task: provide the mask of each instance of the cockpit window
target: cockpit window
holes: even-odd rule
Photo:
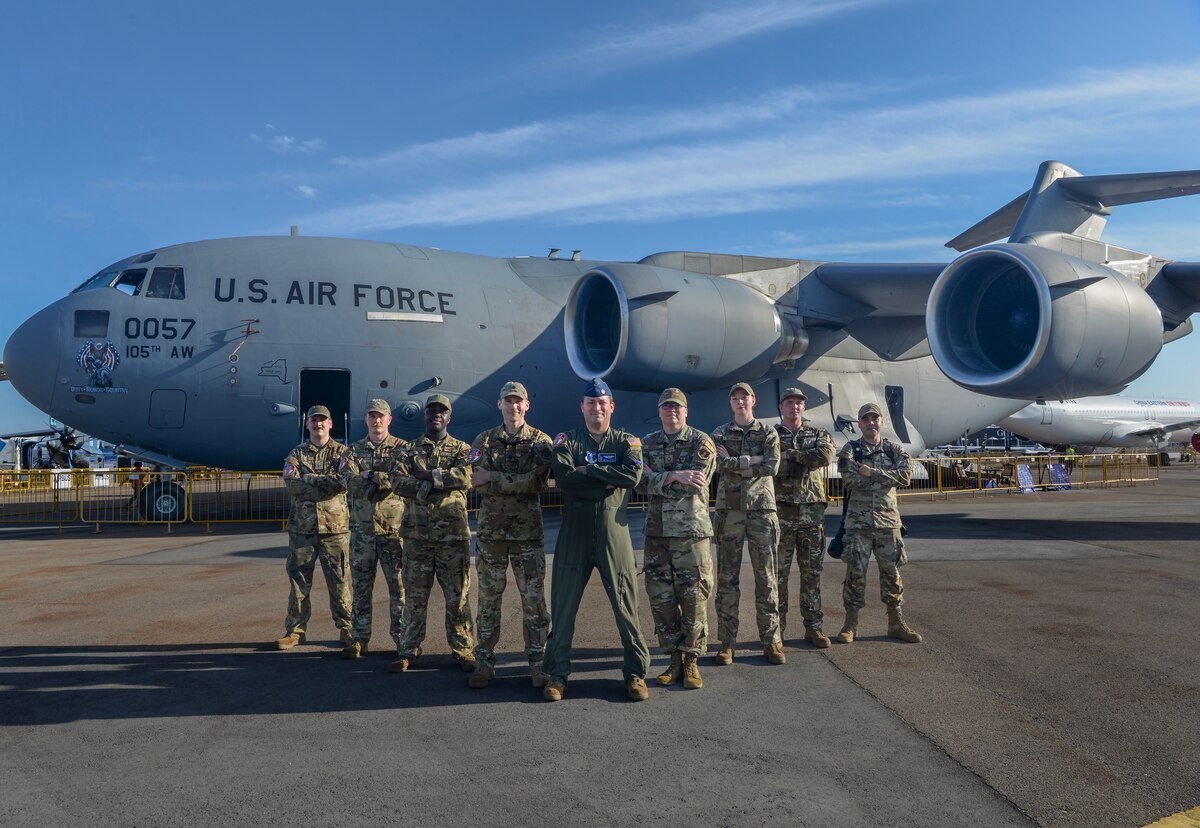
[[[131,296],[138,296],[141,292],[141,288],[146,276],[147,270],[143,268],[139,269],[127,270],[121,273],[120,276],[111,286]]]
[[[179,267],[158,267],[153,270],[146,294],[147,298],[164,298],[181,300],[185,298],[185,290],[183,269]]]
[[[101,287],[109,287],[120,271],[114,270],[107,270],[99,273],[90,278],[84,283],[71,292],[73,293]]]

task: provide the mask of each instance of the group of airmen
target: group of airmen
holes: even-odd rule
[[[426,399],[423,436],[410,443],[389,434],[391,410],[387,400],[371,400],[365,415],[368,435],[348,447],[332,439],[330,410],[320,404],[307,410],[308,439],[289,453],[282,473],[291,501],[287,571],[291,586],[284,635],[274,645],[283,651],[304,641],[316,561],[320,561],[345,659],[360,658],[370,647],[375,570],[382,570],[389,592],[390,632],[397,651],[388,671],[405,672],[419,661],[426,632],[428,599],[436,577],[444,595],[446,639],[471,688],[486,688],[495,676],[502,598],[510,565],[521,601],[524,644],[533,686],[550,702],[563,699],[571,670],[571,648],[579,604],[593,569],[598,569],[622,639],[624,688],[630,700],[646,700],[650,655],[638,623],[638,573],[625,512],[634,489],[648,497],[644,554],[645,585],[659,645],[671,659],[656,683],[701,688],[699,660],[708,650],[707,602],[714,586],[713,541],[716,545],[716,665],[730,665],[736,656],[743,550],[749,548],[759,641],[768,664],[783,664],[789,574],[795,559],[799,572],[799,603],[807,642],[820,649],[832,645],[822,628],[821,578],[827,498],[823,471],[835,456],[831,433],[804,419],[806,396],[800,388],[786,388],[779,404],[780,422],[772,427],[754,417],[755,393],[741,381],[729,390],[732,420],[709,434],[688,425],[688,397],[677,387],[662,391],[658,409],[662,428],[640,439],[611,425],[616,405],[611,389],[600,379],[589,381],[581,396],[582,427],[551,437],[526,423],[530,396],[521,382],[505,382],[497,400],[503,422],[467,443],[448,434],[452,400],[437,392]],[[903,589],[899,568],[906,560],[895,491],[911,481],[910,456],[902,446],[882,438],[883,410],[869,402],[858,411],[860,437],[845,444],[836,459],[847,497],[843,528],[845,622],[835,640],[853,643],[865,597],[867,563],[875,557],[890,636],[906,642],[921,642],[902,617]],[[563,520],[554,551],[550,608],[545,600],[545,551],[540,499],[552,472],[563,499]],[[469,611],[470,543],[466,493],[474,488],[481,498],[476,531],[477,613]],[[709,494],[713,474],[718,475],[714,520],[710,519]]]

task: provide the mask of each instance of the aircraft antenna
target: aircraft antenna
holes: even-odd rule
[[[559,248],[549,248],[548,258],[553,260],[558,258]]]
[[[582,250],[573,250],[571,260],[574,261],[580,261]]]

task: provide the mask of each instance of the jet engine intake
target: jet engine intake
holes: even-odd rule
[[[926,311],[926,327],[931,350],[942,372],[962,387],[986,395],[1019,399],[1064,399],[1116,393],[1146,370],[1163,347],[1163,319],[1155,302],[1132,280],[1105,266],[1027,244],[999,244],[973,250],[951,263],[934,282]]]
[[[808,344],[802,326],[782,316],[772,301],[751,287],[730,279],[639,264],[605,264],[584,274],[572,288],[565,307],[565,346],[573,370],[581,377],[600,377],[614,387],[626,390],[657,391],[672,385],[695,391],[761,377],[774,363],[802,355]]]

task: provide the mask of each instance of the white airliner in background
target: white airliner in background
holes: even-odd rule
[[[1050,445],[1071,445],[1079,448],[1102,447],[1151,448],[1159,450],[1171,443],[1191,441],[1194,430],[1200,428],[1200,403],[1188,400],[1111,395],[1060,401],[1034,402],[1015,414],[998,421],[998,425],[1018,435]]]

